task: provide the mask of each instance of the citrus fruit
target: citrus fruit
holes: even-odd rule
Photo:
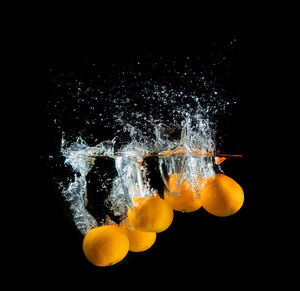
[[[147,232],[155,232],[159,233],[167,229],[171,225],[173,218],[173,210],[169,204],[163,199],[156,195],[153,195],[149,197],[134,197],[133,202],[133,212],[130,208],[128,211],[128,219],[130,224],[136,229]]]
[[[130,225],[127,220],[126,221],[120,224],[120,228],[127,236],[129,240],[129,251],[136,252],[142,252],[147,250],[148,249],[155,243],[156,239],[156,233],[154,232],[143,232],[137,229],[135,229],[131,226]]]
[[[105,225],[93,229],[88,232],[85,237],[83,241],[83,250],[86,257],[88,261],[97,266],[108,266],[113,265],[119,262],[127,255],[129,248],[129,240],[127,236],[115,225]]]
[[[210,180],[204,188],[201,194],[201,200],[203,208],[210,213],[214,215],[222,217],[229,216],[235,213],[242,207],[244,200],[244,195],[243,190],[240,185],[231,178],[223,174],[216,174],[214,178]]]
[[[207,179],[199,177],[198,180],[198,185],[200,189],[196,191],[190,182],[184,179],[182,181],[178,186],[177,183],[180,176],[179,174],[171,174],[169,180],[169,191],[164,191],[164,198],[170,205],[175,211],[192,212],[197,210],[202,206],[201,200],[201,196],[199,192],[205,184]]]

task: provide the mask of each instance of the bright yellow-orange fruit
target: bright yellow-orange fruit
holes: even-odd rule
[[[210,180],[204,188],[201,194],[201,201],[204,209],[210,213],[214,215],[222,217],[229,216],[235,213],[242,207],[244,200],[244,194],[243,190],[240,185],[231,178],[223,174],[216,174],[214,178]]]
[[[120,228],[127,236],[129,240],[129,251],[136,252],[142,252],[147,250],[155,243],[156,239],[156,233],[154,232],[143,232],[130,226],[127,220],[126,221],[120,224]]]
[[[171,206],[175,211],[192,212],[197,210],[202,206],[201,199],[201,193],[197,192],[193,189],[192,184],[188,181],[183,179],[180,185],[176,185],[180,176],[179,174],[171,174],[169,181],[169,188],[170,192],[166,191],[164,193],[164,198]],[[200,177],[199,176],[198,181],[199,190],[201,191],[207,181],[208,180]]]
[[[127,255],[129,248],[129,240],[127,236],[115,225],[105,225],[93,229],[88,232],[85,237],[83,241],[83,250],[86,257],[88,261],[97,266],[108,266],[113,265],[119,262]]]
[[[130,208],[128,211],[128,219],[130,224],[136,229],[147,232],[155,232],[159,233],[167,229],[171,225],[173,218],[173,210],[169,204],[163,199],[156,195],[148,197],[135,197],[133,201],[133,212]]]

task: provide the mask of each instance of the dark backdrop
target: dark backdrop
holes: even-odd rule
[[[28,253],[28,260],[32,261],[33,273],[44,278],[45,283],[64,277],[70,282],[89,281],[103,282],[110,278],[112,285],[121,280],[127,287],[133,285],[136,278],[141,278],[146,285],[159,279],[189,287],[193,282],[215,284],[221,282],[228,287],[241,278],[250,283],[267,277],[265,269],[271,266],[280,268],[278,256],[282,254],[272,248],[275,219],[278,213],[274,207],[280,197],[269,187],[277,177],[269,173],[276,150],[273,145],[283,143],[276,137],[281,128],[279,105],[286,96],[286,86],[289,74],[290,24],[286,20],[291,18],[289,12],[240,9],[236,12],[213,8],[189,7],[175,7],[146,6],[136,10],[132,7],[111,7],[90,5],[81,1],[53,3],[44,4],[33,17],[14,23],[12,31],[19,34],[10,34],[12,72],[26,79],[33,91],[27,97],[18,95],[19,104],[29,106],[28,110],[19,114],[28,122],[30,133],[19,130],[19,136],[32,136],[34,154],[38,153],[39,165],[34,172],[35,180],[30,213],[30,226],[27,230],[27,242],[32,247]],[[229,63],[213,69],[217,83],[224,87],[227,93],[238,97],[238,104],[220,125],[219,134],[224,135],[223,146],[227,152],[245,155],[242,159],[225,161],[223,168],[226,174],[236,179],[242,186],[245,192],[245,203],[241,210],[232,217],[224,218],[213,217],[202,210],[189,214],[176,213],[171,228],[159,235],[155,244],[148,252],[136,254],[129,253],[125,260],[116,266],[102,269],[94,267],[86,261],[81,249],[82,239],[71,222],[66,216],[60,200],[53,191],[52,171],[49,167],[47,156],[58,151],[59,139],[54,127],[50,126],[46,104],[51,99],[52,79],[55,74],[75,74],[87,79],[114,63],[125,65],[140,58],[150,62],[160,56],[165,58],[174,57],[182,61],[188,56],[197,60],[209,74],[216,56],[224,54],[229,59]],[[96,64],[96,68],[92,69],[91,63]],[[24,28],[22,23],[30,24]],[[229,48],[232,41],[233,48]]]

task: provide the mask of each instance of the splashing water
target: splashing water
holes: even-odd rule
[[[88,202],[87,199],[87,184],[86,177],[93,166],[95,158],[91,158],[87,159],[86,157],[102,154],[111,154],[111,142],[103,142],[93,147],[89,147],[82,138],[78,138],[76,142],[65,148],[65,141],[63,137],[61,148],[61,152],[65,159],[65,164],[71,166],[75,173],[74,177],[74,181],[69,184],[67,188],[63,189],[63,194],[66,200],[70,205],[70,209],[73,215],[74,221],[79,231],[85,233],[92,228],[97,226],[97,222],[93,216],[87,211],[86,207]]]
[[[214,157],[216,153],[216,139],[213,121],[211,117],[215,114],[225,110],[228,101],[222,101],[214,88],[211,92],[207,92],[206,80],[201,79],[204,83],[209,101],[203,107],[203,96],[185,93],[174,89],[170,86],[153,84],[148,81],[140,84],[139,89],[135,88],[135,95],[131,95],[127,92],[119,92],[114,97],[102,93],[98,96],[89,99],[86,95],[79,98],[80,103],[73,111],[78,112],[82,103],[88,100],[90,113],[93,117],[85,122],[86,127],[102,123],[106,133],[102,135],[104,141],[91,146],[82,138],[78,136],[83,132],[79,131],[75,141],[68,145],[68,137],[62,136],[61,153],[65,159],[64,163],[72,168],[74,177],[72,181],[62,190],[63,195],[70,206],[75,225],[82,234],[86,234],[89,230],[103,223],[96,220],[88,210],[87,175],[93,168],[97,159],[105,158],[113,160],[116,173],[110,184],[110,188],[105,203],[115,216],[125,217],[128,208],[132,208],[133,199],[135,196],[146,197],[159,194],[156,189],[152,187],[148,175],[148,168],[143,162],[148,156],[157,158],[159,173],[167,191],[170,174],[176,173],[180,174],[178,184],[184,179],[191,183],[197,194],[200,186],[198,177],[207,178],[215,175],[216,164]],[[102,112],[110,113],[110,119],[99,118]],[[101,129],[94,140],[102,139]],[[92,90],[84,90],[79,91],[91,94]],[[118,86],[119,91],[126,86]],[[107,140],[107,132],[109,132],[109,137]],[[81,119],[75,116],[75,120]],[[72,137],[77,135],[72,133]]]
[[[199,113],[193,116],[187,115],[186,119],[182,122],[182,129],[181,138],[178,146],[173,152],[172,156],[159,157],[159,167],[161,175],[167,190],[169,191],[169,177],[175,173],[180,175],[177,183],[178,187],[183,180],[191,184],[195,196],[199,194],[205,180],[210,177],[213,177],[215,173],[214,168],[214,161],[213,157],[204,157],[202,153],[209,153],[213,155],[215,151],[215,145],[213,139],[213,133],[211,128],[209,127],[208,120],[203,119],[202,115]],[[202,182],[199,184],[199,177],[201,177]]]
[[[170,135],[161,132],[167,129],[160,124],[154,127],[157,135],[156,139],[144,144],[138,142],[132,134],[132,141],[119,151],[115,151],[113,141],[105,141],[93,147],[88,146],[84,140],[80,138],[68,147],[65,147],[65,143],[64,138],[62,144],[62,153],[65,158],[65,163],[71,166],[75,173],[74,180],[63,192],[64,196],[69,203],[77,228],[84,234],[89,230],[99,224],[86,209],[87,203],[87,186],[86,177],[93,167],[96,158],[106,157],[114,160],[117,173],[113,181],[111,190],[107,199],[110,207],[116,216],[124,216],[128,207],[132,208],[132,201],[135,196],[142,197],[146,197],[157,194],[157,190],[152,188],[148,179],[147,181],[147,169],[143,164],[144,158],[148,156],[157,156],[161,175],[168,190],[168,177],[173,173],[180,173],[180,180],[184,179],[190,182],[194,185],[195,190],[199,188],[197,177],[200,176],[206,178],[210,177],[214,175],[214,161],[212,157],[195,156],[192,155],[196,150],[201,153],[214,153],[213,132],[209,126],[209,120],[203,119],[200,113],[192,116],[186,114],[186,119],[182,121],[180,139],[170,140]],[[139,130],[131,126],[129,130],[138,132]]]

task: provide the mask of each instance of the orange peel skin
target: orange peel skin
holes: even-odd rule
[[[142,252],[147,250],[152,247],[156,240],[156,233],[154,232],[143,232],[130,226],[130,225],[127,219],[126,221],[121,223],[120,225],[120,229],[126,234],[129,240],[129,251],[134,252]]]
[[[127,254],[129,250],[129,241],[127,236],[121,231],[117,225],[104,225],[90,230],[85,236],[84,240],[82,245],[84,254],[88,261],[97,266],[101,267],[114,265],[124,259]]]
[[[244,193],[242,187],[235,181],[231,178],[223,174],[216,174],[214,178],[210,181],[207,184],[203,190],[202,197],[202,204],[204,209],[208,212],[216,216],[223,217],[229,216],[235,214],[242,206],[244,202]]]
[[[127,213],[129,222],[134,228],[141,231],[150,232],[154,232],[159,233],[166,230],[171,224],[173,220],[173,210],[169,204],[165,200],[161,198],[157,195],[153,195],[149,197],[135,197],[133,200],[133,211],[129,208]]]
[[[164,198],[170,205],[174,210],[179,211],[185,212],[190,213],[188,212],[193,212],[201,208],[202,204],[201,199],[201,192],[205,185],[209,179],[205,179],[199,176],[198,179],[198,190],[195,189],[189,181],[183,179],[178,186],[178,182],[180,175],[178,174],[171,174],[169,180],[169,191],[165,190],[164,194]]]

